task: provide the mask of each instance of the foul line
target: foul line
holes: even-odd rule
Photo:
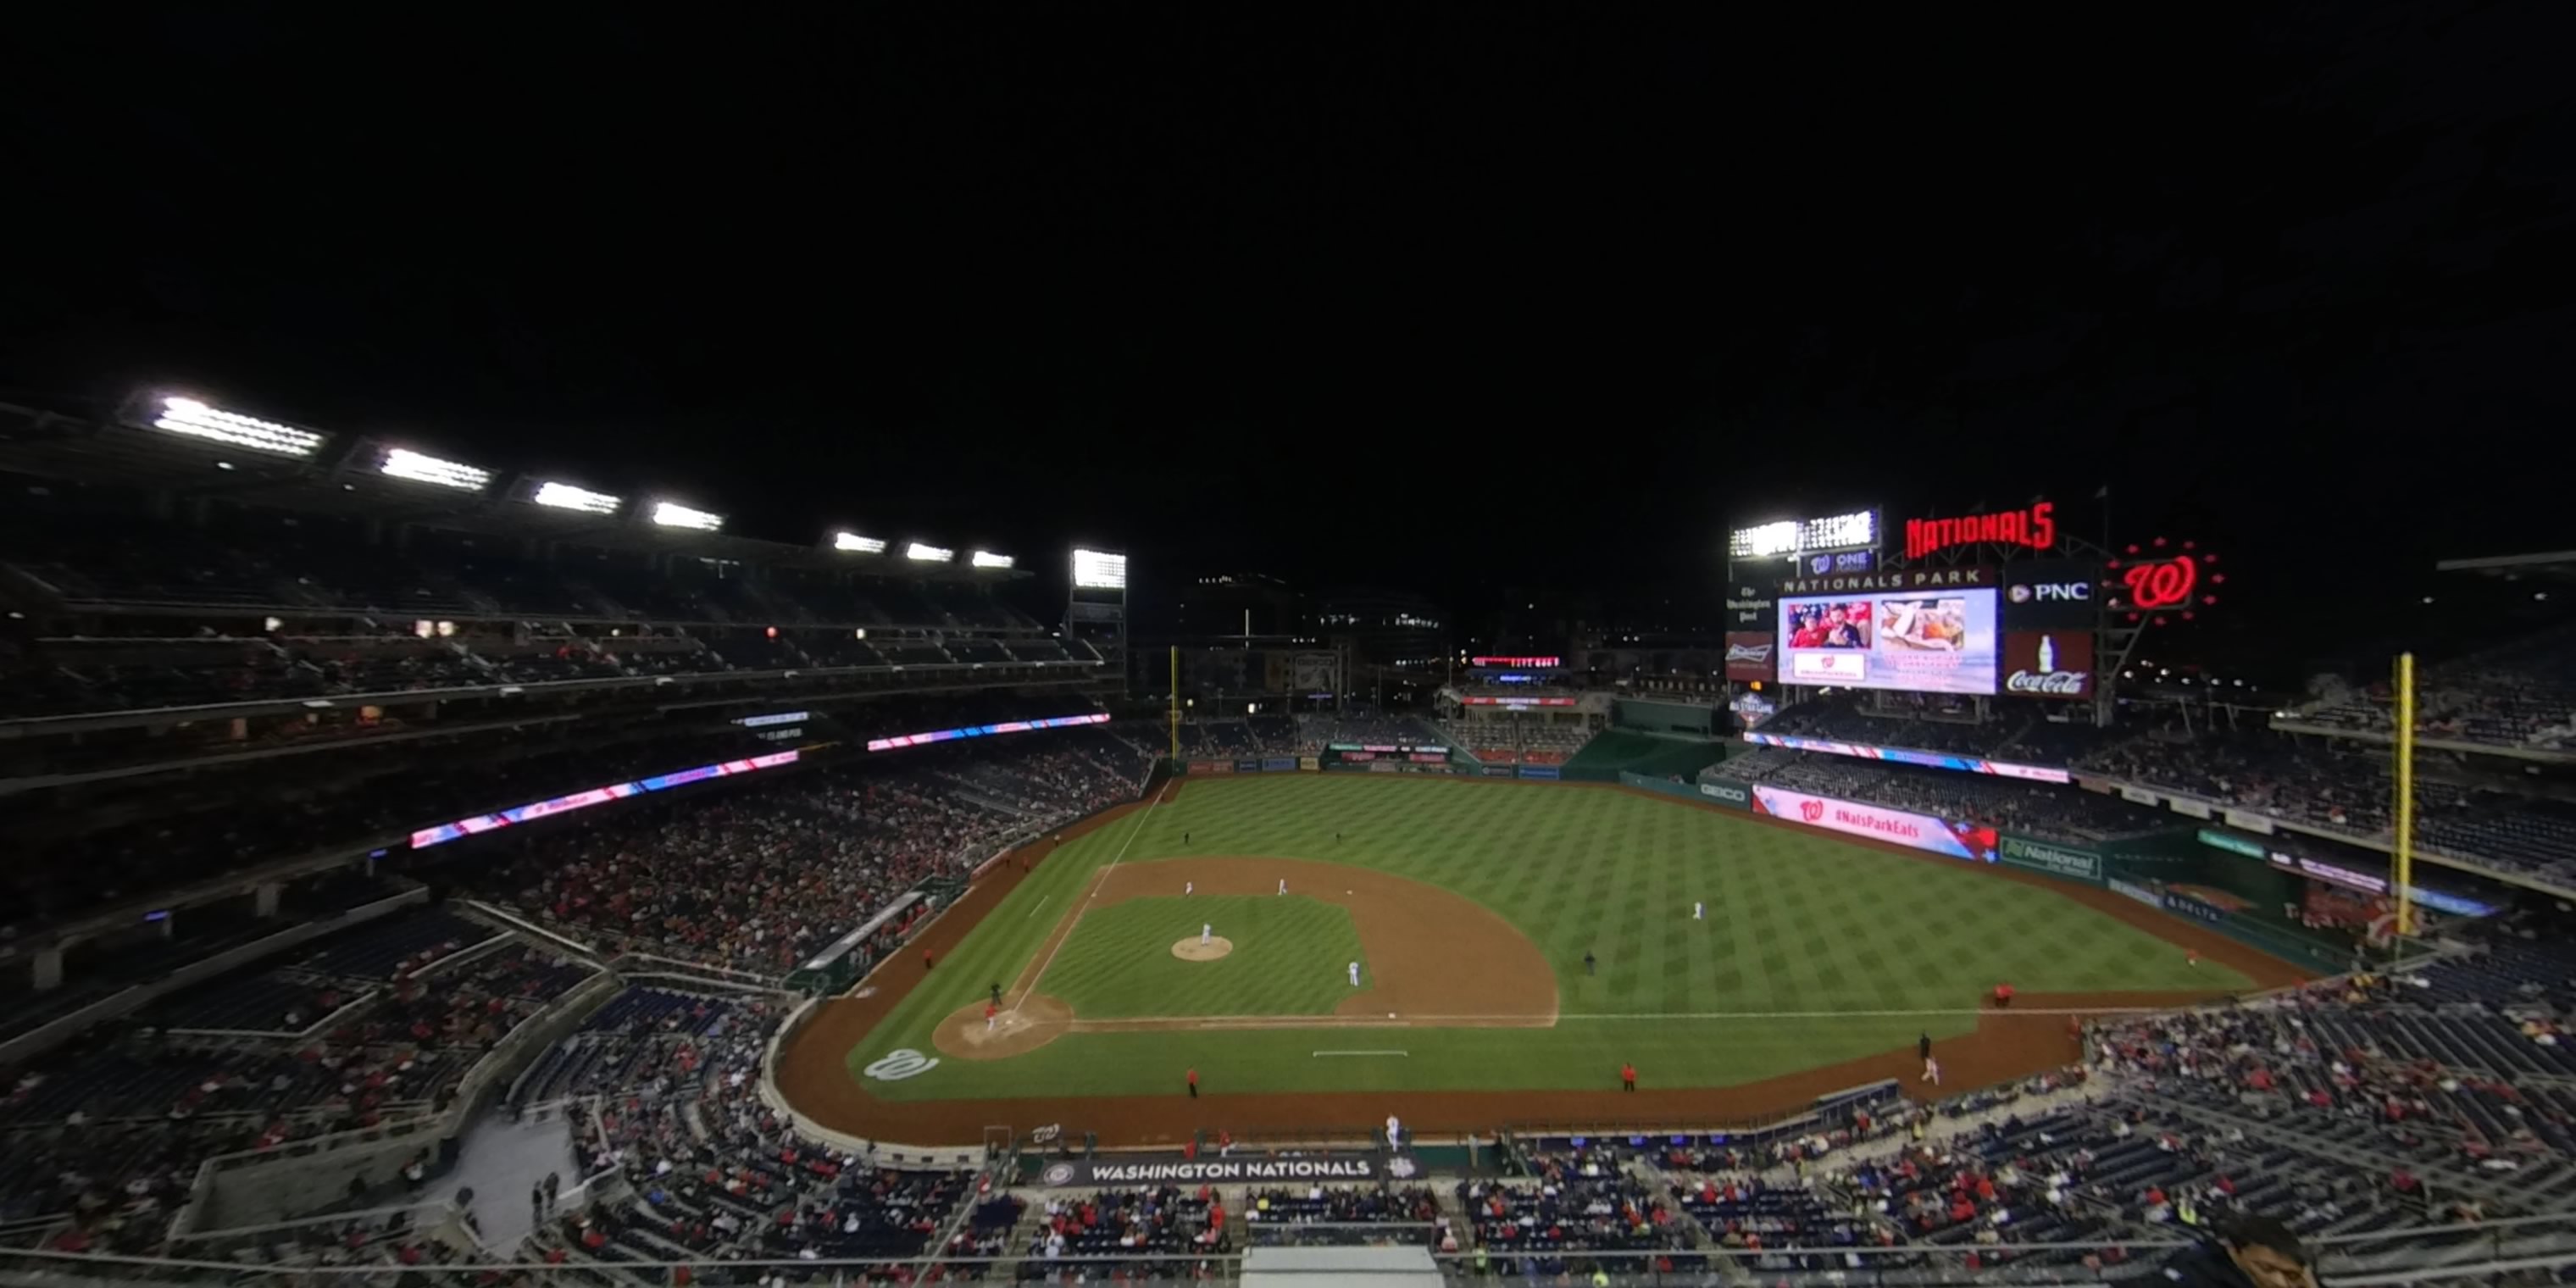
[[[1333,1057],[1357,1057],[1382,1056],[1409,1057],[1409,1052],[1402,1050],[1381,1050],[1318,1050],[1310,1052],[1310,1058]]]
[[[1127,836],[1109,864],[1100,869],[1082,903],[1072,915],[1077,923],[1112,871],[1121,862],[1154,809],[1162,803],[1163,793],[1158,791],[1145,810],[1139,812]],[[1065,934],[1060,937],[1011,1006],[1011,1014],[1016,1018],[1026,997],[1036,994],[1039,984],[1055,958],[1071,937],[1073,926],[1068,925]]]
[[[1072,1031],[1114,1032],[1158,1028],[1214,1027],[1337,1028],[1476,1027],[1547,1027],[1548,1017],[1530,1013],[1448,1014],[1407,1013],[1397,1017],[1311,1015],[1151,1016],[1090,1020],[1076,1018],[1066,1023]],[[1557,1025],[1575,1021],[1641,1022],[1818,1020],[1852,1018],[2019,1017],[2105,1016],[2165,1014],[2204,1003],[2176,1002],[2159,1005],[2150,1004],[2067,1008],[1994,1008],[1862,1009],[1819,1011],[1749,1011],[1577,1014],[1560,1012],[1552,1018]]]
[[[1033,905],[1029,913],[1024,916],[1024,918],[1033,917],[1035,912],[1051,897],[1051,893],[1041,898],[1036,905]]]

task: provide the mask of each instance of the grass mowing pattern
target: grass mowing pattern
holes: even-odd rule
[[[867,1085],[881,1099],[1167,1092],[1192,1064],[1215,1090],[1502,1089],[1601,1086],[1622,1059],[1636,1060],[1648,1085],[1729,1085],[1909,1046],[1921,1031],[1938,1038],[1969,1032],[1984,992],[2004,980],[2027,993],[2247,988],[2252,982],[2213,961],[2190,966],[2176,946],[2035,886],[1992,878],[1970,863],[1905,858],[1709,810],[1613,791],[1332,774],[1282,774],[1192,783],[1169,803],[1072,840],[1004,901],[850,1056],[852,1070],[896,1047],[927,1049],[938,1019],[980,997],[988,980],[1012,981],[1034,957],[1057,916],[1080,899],[1095,871],[1123,853],[1127,862],[1200,855],[1271,855],[1358,864],[1444,887],[1491,908],[1525,932],[1557,969],[1561,1023],[1548,1030],[1406,1029],[1406,1060],[1314,1061],[1317,1032],[1074,1034],[1010,1061],[949,1061],[921,1078]],[[1753,1019],[1677,1018],[1723,1012],[1765,1012]],[[1932,1016],[1851,1014],[1919,1010],[1951,1012]],[[1692,901],[1707,901],[1708,919],[1691,920]],[[1596,954],[1598,974],[1584,974],[1585,951]]]
[[[1363,988],[1370,980],[1356,930],[1346,909],[1308,897],[1292,896],[1201,896],[1135,899],[1086,911],[1041,982],[1041,991],[1071,1003],[1079,1017],[1099,1019],[1156,1016],[1327,1015],[1352,992],[1346,966],[1360,960]],[[1184,962],[1169,951],[1176,939],[1195,938],[1204,924],[1234,943],[1234,952],[1213,962]]]

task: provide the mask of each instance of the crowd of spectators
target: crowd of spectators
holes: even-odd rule
[[[1425,723],[1413,716],[1364,710],[1299,715],[1296,719],[1303,750],[1311,754],[1333,744],[1446,746],[1445,738]]]
[[[970,750],[920,752],[884,766],[863,763],[755,792],[724,793],[602,818],[588,827],[546,834],[472,884],[516,909],[587,942],[776,977],[871,917],[924,877],[961,875],[1015,837],[1033,834],[1135,793],[1142,763],[1113,764],[1102,758],[1135,753],[1122,739],[1076,733],[1062,743],[1037,733]],[[871,958],[902,932],[897,923],[866,948]],[[1007,793],[1007,809],[980,803]],[[961,788],[959,776],[971,770],[973,789]]]
[[[273,1149],[309,1137],[360,1129],[443,1110],[469,1069],[515,1027],[592,972],[592,967],[516,939],[463,944],[453,936],[425,943],[399,925],[362,929],[317,953],[295,969],[325,991],[350,997],[319,1031],[198,1037],[145,1022],[117,1023],[15,1069],[0,1120],[12,1146],[0,1160],[0,1216],[10,1219],[64,1211],[76,1216],[82,1237],[112,1248],[148,1246],[187,1194],[198,1163],[212,1154]],[[380,938],[410,949],[390,959],[370,942]],[[424,917],[435,933],[447,933],[449,918]],[[183,1018],[191,1005],[184,999],[172,1009]]]
[[[2426,738],[2527,750],[2564,751],[2576,746],[2576,628],[2563,627],[2538,633],[2421,672],[2416,685],[2416,733]],[[2364,690],[2331,697],[2295,714],[2287,723],[2385,735],[2394,728],[2393,698],[2385,685],[2375,684]]]

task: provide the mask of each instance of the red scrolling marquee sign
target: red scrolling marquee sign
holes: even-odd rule
[[[2196,541],[2171,542],[2160,536],[2146,547],[2134,543],[2125,548],[2125,558],[2110,559],[2106,565],[2115,593],[2108,606],[2134,622],[2154,613],[2158,622],[2165,620],[2162,615],[2178,612],[2184,620],[2194,619],[2197,609],[2214,605],[2219,601],[2214,588],[2225,583],[2226,575],[2218,571],[2219,555],[2198,549]]]
[[[1985,543],[2017,545],[2033,550],[2048,550],[2057,544],[2057,529],[2053,502],[2038,502],[2020,509],[1951,518],[1908,519],[1905,526],[1905,552],[1908,559],[1919,559],[1937,551],[1958,546]]]

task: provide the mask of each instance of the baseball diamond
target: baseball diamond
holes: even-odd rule
[[[1712,1121],[1791,1108],[1825,1091],[1913,1071],[1918,1037],[1940,1042],[1949,1091],[2065,1062],[2070,1015],[2164,1007],[2302,980],[2292,966],[2110,892],[2005,866],[1925,856],[1624,788],[1308,774],[1188,781],[1088,821],[1025,873],[1005,861],[925,933],[940,970],[879,969],[871,996],[827,1000],[781,1050],[776,1079],[790,1102],[815,1121],[860,1136],[934,1145],[976,1139],[989,1124],[1066,1122],[1117,1144],[1174,1141],[1219,1122],[1241,1129],[1369,1123],[1393,1111],[1423,1130],[1480,1129],[1519,1120],[1661,1114]],[[901,1080],[867,1076],[868,1065],[895,1050],[962,1056]],[[1182,961],[1171,950],[1206,925],[1233,944],[1221,961]],[[986,1024],[985,980],[1006,980],[1002,1019]],[[2020,994],[2008,1013],[1986,1005],[1999,981]],[[1354,1049],[1403,1051],[1402,1059],[1323,1058]],[[1617,1072],[1637,1065],[1641,1090],[1621,1092]],[[1203,1098],[1181,1095],[1184,1070],[1198,1071]]]

